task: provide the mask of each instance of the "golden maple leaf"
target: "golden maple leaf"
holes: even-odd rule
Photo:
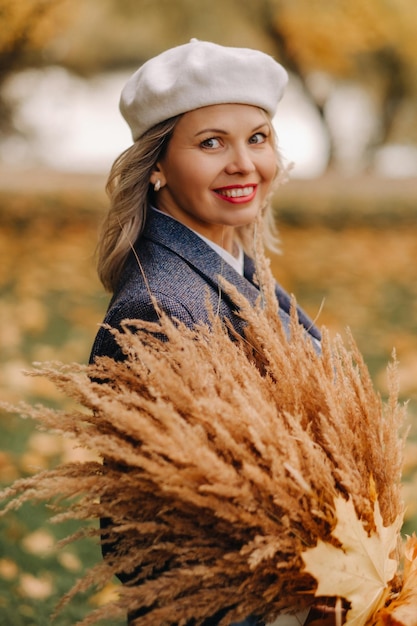
[[[397,571],[398,561],[391,556],[396,547],[403,518],[399,515],[392,525],[384,528],[378,502],[375,503],[374,516],[376,531],[368,534],[356,513],[352,499],[346,500],[340,496],[334,501],[338,521],[332,533],[342,546],[336,547],[329,543],[319,540],[316,546],[303,552],[302,556],[306,569],[318,582],[315,596],[341,597],[350,602],[350,608],[346,616],[346,626],[365,626],[367,619],[383,604],[388,584]]]
[[[414,535],[407,539],[404,550],[404,571],[402,588],[396,598],[385,607],[378,611],[372,626],[417,626],[417,537]]]

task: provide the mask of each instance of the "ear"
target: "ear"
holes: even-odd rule
[[[157,163],[156,163],[151,173],[150,178],[150,184],[154,186],[158,179],[160,182],[160,188],[161,188],[166,184],[166,180],[159,162]]]

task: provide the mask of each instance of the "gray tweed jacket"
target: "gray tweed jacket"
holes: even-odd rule
[[[252,259],[245,255],[244,264],[244,276],[240,275],[197,235],[177,221],[159,212],[150,210],[145,229],[136,248],[137,259],[133,253],[129,256],[119,285],[111,300],[104,322],[116,328],[123,319],[140,319],[157,322],[157,316],[148,291],[153,294],[160,306],[168,315],[176,318],[190,327],[200,322],[208,323],[207,294],[213,307],[223,319],[228,318],[238,332],[243,332],[242,321],[236,314],[236,306],[220,286],[218,276],[222,275],[230,283],[253,305],[259,296],[259,290],[254,281],[255,266]],[[106,355],[115,358],[123,358],[108,330],[100,328],[91,352],[91,361],[97,356]],[[280,307],[278,313],[286,326],[289,320],[290,298],[280,286],[276,284],[276,294]],[[298,314],[300,322],[312,337],[320,339],[319,331],[300,308]]]
[[[176,318],[191,327],[200,322],[209,323],[207,308],[207,293],[213,307],[223,319],[228,318],[239,333],[243,332],[243,322],[236,314],[236,306],[229,297],[220,287],[218,276],[222,276],[237,288],[248,301],[254,304],[259,295],[259,290],[254,281],[255,266],[251,258],[244,256],[244,276],[240,275],[197,235],[177,221],[159,212],[150,210],[145,229],[135,249],[137,257],[132,253],[128,258],[120,283],[111,300],[104,322],[113,327],[118,327],[123,319],[140,319],[157,322],[157,316],[149,294],[151,292],[161,307],[168,315]],[[92,349],[90,361],[103,355],[122,360],[123,355],[108,330],[100,328]],[[280,306],[278,312],[285,325],[289,322],[290,299],[287,293],[277,284],[276,295]],[[320,339],[320,334],[305,313],[298,309],[299,321],[314,340]],[[263,626],[255,616],[249,616],[243,621],[230,626]],[[222,617],[222,612],[205,621],[204,626],[216,626]],[[142,613],[128,617],[129,625]],[[130,579],[122,573],[118,576],[124,583]],[[103,556],[112,548],[103,545]],[[101,520],[102,529],[106,528],[108,520]]]

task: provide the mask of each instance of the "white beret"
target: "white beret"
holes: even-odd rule
[[[272,117],[283,94],[288,78],[286,70],[269,55],[253,49],[228,47],[193,39],[189,43],[167,50],[144,63],[130,78],[122,90],[120,102],[120,109],[131,130],[134,142],[153,126],[174,116],[202,107],[218,104],[232,103],[253,105],[262,108]]]

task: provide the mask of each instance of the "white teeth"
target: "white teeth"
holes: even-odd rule
[[[247,187],[241,188],[237,188],[221,190],[218,193],[221,195],[234,198],[248,196],[253,193],[254,188],[253,186],[249,186]]]

